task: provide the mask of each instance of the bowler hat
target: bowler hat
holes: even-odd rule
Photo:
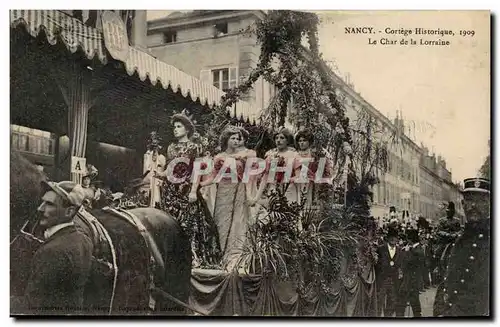
[[[407,229],[406,234],[407,239],[411,242],[415,242],[413,243],[419,242],[419,234],[417,229],[410,228],[412,229]]]
[[[45,181],[41,181],[42,187],[46,192],[51,190],[60,196],[66,201],[73,205],[78,207],[82,205],[84,200],[86,196],[82,186],[81,185],[71,181],[63,181],[59,182]]]
[[[392,237],[396,237],[399,238],[399,233],[397,229],[391,226],[391,227],[388,228],[386,238],[388,239]]]

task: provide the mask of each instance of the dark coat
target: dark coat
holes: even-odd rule
[[[90,274],[93,248],[93,244],[89,238],[73,226],[63,228],[50,237],[35,253],[31,267],[31,273],[24,298],[24,308],[31,314],[49,314],[53,315],[78,313],[83,309],[84,288]]]
[[[391,260],[387,243],[385,243],[377,249],[378,257],[376,268],[377,278],[377,282],[379,285],[396,284],[398,280],[399,270],[402,266],[404,254],[402,250],[399,246],[396,246],[396,251],[394,256]],[[392,267],[389,263],[393,261],[394,265]]]
[[[450,219],[446,217],[444,217],[439,220],[438,227],[436,233],[436,251],[435,255],[439,258],[444,250],[447,244],[454,242],[456,239],[455,235],[461,231],[461,225],[459,220],[455,218]]]
[[[426,245],[422,246],[422,250],[424,255],[425,265],[428,271],[432,271],[434,268],[434,264],[433,260],[434,250],[430,241],[428,241]]]
[[[436,297],[434,310],[436,315],[451,316],[489,316],[489,298],[490,294],[489,290],[490,274],[490,243],[489,220],[479,222],[471,222],[466,224],[463,235],[455,242],[449,259],[445,277],[437,292]]]
[[[403,277],[400,290],[403,292],[417,292],[422,290],[424,285],[425,261],[424,251],[423,250],[422,245],[419,245],[415,247],[411,247],[405,254],[403,263],[402,267],[403,271]]]

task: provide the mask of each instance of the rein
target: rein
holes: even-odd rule
[[[10,245],[14,244],[15,241],[20,237],[25,237],[30,240],[33,241],[35,241],[41,244],[43,244],[45,241],[39,238],[38,238],[31,233],[30,232],[26,232],[25,229],[28,225],[30,223],[30,219],[27,219],[21,228],[19,234],[15,236],[13,240],[10,243]],[[36,224],[33,228],[33,231],[36,226]]]

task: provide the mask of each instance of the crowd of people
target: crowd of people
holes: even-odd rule
[[[376,268],[378,295],[378,315],[386,317],[403,317],[409,305],[415,317],[422,317],[422,309],[419,295],[432,286],[437,288],[433,306],[433,315],[438,317],[447,316],[488,316],[490,311],[489,303],[490,271],[490,192],[489,181],[478,178],[465,179],[464,198],[464,208],[467,221],[463,227],[455,216],[455,205],[451,201],[448,205],[446,217],[442,217],[435,228],[415,221],[402,224],[403,219],[394,219],[379,228],[380,244],[377,251],[378,257]]]

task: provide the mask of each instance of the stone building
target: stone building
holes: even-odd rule
[[[256,39],[245,34],[244,30],[256,20],[264,17],[265,12],[261,10],[213,10],[211,11],[195,11],[187,13],[175,12],[164,18],[148,22],[147,43],[151,54],[163,61],[222,90],[227,90],[237,85],[257,64],[260,52]],[[267,106],[275,93],[275,87],[259,78],[254,88],[242,99],[258,110]],[[241,112],[237,105],[234,111],[248,117],[252,120],[257,118],[258,112]]]
[[[463,195],[460,192],[460,186],[452,182],[452,175],[446,166],[446,161],[440,156],[434,154],[430,154],[428,148],[422,145],[422,156],[420,160],[420,174],[421,178],[420,185],[420,214],[431,221],[435,222],[441,217],[445,215],[445,206],[451,201],[455,203],[456,215],[464,224],[464,214],[462,204]]]

